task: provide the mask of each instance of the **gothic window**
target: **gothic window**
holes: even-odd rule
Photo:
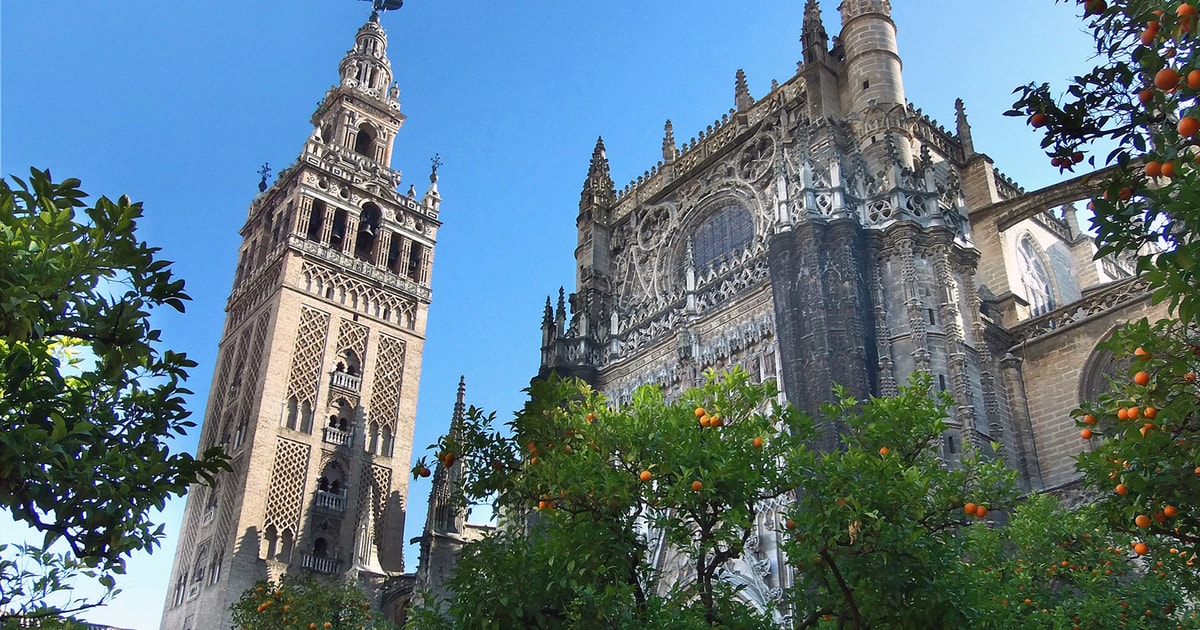
[[[373,262],[373,252],[379,228],[380,210],[375,204],[369,202],[363,206],[359,219],[359,230],[356,241],[354,255],[361,260],[368,262]]]
[[[187,579],[188,572],[185,566],[177,582],[173,596],[173,606],[179,606],[184,602],[185,598]]]
[[[221,573],[221,567],[223,560],[223,554],[216,554],[210,568],[210,574],[209,583],[210,585],[215,584],[219,581]]]
[[[247,421],[243,420],[238,425],[234,438],[233,447],[235,448],[239,447],[243,443],[246,436],[248,425]]]
[[[346,373],[352,376],[356,376],[360,374],[361,366],[361,362],[357,354],[352,350],[346,350],[342,358],[342,365]]]
[[[735,256],[743,249],[749,245],[754,235],[753,218],[743,206],[731,204],[721,208],[707,217],[692,234],[692,251],[695,268],[699,271],[703,271]]]
[[[414,242],[411,247],[407,268],[407,276],[414,281],[418,282],[422,282],[422,270],[424,262],[425,248],[423,245]]]
[[[290,562],[292,552],[294,545],[294,535],[291,529],[285,529],[281,537],[281,543],[279,553],[276,559],[285,563]]]
[[[401,274],[400,264],[401,260],[401,254],[403,237],[394,233],[390,241],[386,265],[388,269],[394,273]]]
[[[314,200],[311,209],[306,237],[311,241],[320,242],[321,236],[326,210],[326,206],[324,202],[320,200]]]
[[[374,159],[373,147],[375,138],[373,133],[369,125],[365,123],[360,126],[355,138],[354,151],[364,156]]]
[[[1030,234],[1026,233],[1021,237],[1018,247],[1018,259],[1021,278],[1030,307],[1032,316],[1036,316],[1052,311],[1056,306],[1053,288],[1049,272],[1044,262],[1044,256]]]
[[[263,537],[267,544],[266,553],[266,559],[274,559],[278,550],[278,536],[277,531],[274,525],[268,525],[265,530]]]
[[[328,554],[328,543],[325,538],[319,537],[314,541],[313,550],[313,555],[317,557],[326,557]]]

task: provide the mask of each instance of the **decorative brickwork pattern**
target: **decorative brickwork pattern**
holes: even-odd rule
[[[403,341],[383,334],[379,340],[378,354],[374,371],[373,386],[368,419],[381,427],[388,427],[395,430],[401,396],[406,347]]]
[[[299,402],[307,402],[315,404],[325,343],[330,322],[330,315],[307,307],[303,307],[295,343],[288,385],[287,399],[295,398]]]
[[[367,327],[349,320],[341,319],[339,325],[337,348],[337,356],[343,356],[348,351],[353,351],[360,361],[364,360],[367,346],[368,331]]]
[[[416,301],[402,298],[394,292],[376,288],[336,270],[311,261],[305,261],[301,269],[301,288],[314,295],[346,305],[357,311],[395,323],[410,329],[415,329]]]
[[[271,485],[263,524],[265,528],[273,525],[279,532],[288,529],[299,532],[300,519],[304,502],[310,447],[304,444],[284,439],[279,439],[271,476]]]

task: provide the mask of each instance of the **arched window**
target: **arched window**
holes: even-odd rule
[[[345,210],[339,209],[333,213],[331,236],[329,246],[336,250],[341,250],[345,241],[347,236],[346,232],[347,214]]]
[[[373,147],[375,138],[370,126],[365,123],[361,125],[355,138],[354,151],[364,156],[374,159]]]
[[[374,454],[378,454],[379,427],[378,423],[372,422],[369,429],[367,444],[367,452]]]
[[[313,412],[311,404],[308,400],[301,404],[301,421],[300,430],[311,434],[313,426]]]
[[[1027,232],[1021,237],[1018,247],[1018,259],[1021,278],[1030,307],[1032,316],[1036,316],[1052,311],[1056,306],[1053,285],[1040,248]]]
[[[372,263],[375,244],[378,233],[381,213],[378,207],[373,203],[367,202],[363,207],[359,217],[359,224],[354,255],[361,260]]]
[[[274,525],[268,525],[264,532],[264,538],[267,544],[266,553],[266,559],[274,559],[278,549],[278,536],[277,531]]]
[[[393,443],[394,443],[392,431],[390,427],[384,427],[382,431],[382,439],[381,443],[380,454],[387,457],[391,457],[393,453]]]
[[[294,535],[291,529],[285,529],[281,537],[281,541],[279,553],[276,559],[282,562],[290,562],[292,551],[294,547]]]
[[[359,375],[361,370],[361,362],[356,352],[352,350],[346,350],[342,358],[341,364],[348,375],[355,376]]]
[[[314,542],[313,551],[313,555],[317,557],[325,557],[328,553],[328,544],[324,537],[318,537]]]
[[[695,268],[699,271],[703,271],[714,265],[734,257],[750,244],[754,235],[754,225],[750,212],[740,205],[732,204],[720,208],[705,219],[692,234],[692,252]]]
[[[298,403],[296,397],[291,397],[288,401],[286,411],[285,422],[285,426],[290,429],[295,430],[297,427],[298,413]]]
[[[318,242],[320,241],[326,210],[326,206],[324,202],[320,200],[314,200],[312,206],[306,234],[308,240]]]

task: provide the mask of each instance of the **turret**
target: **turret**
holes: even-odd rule
[[[860,141],[872,170],[884,170],[895,166],[912,167],[911,137],[906,125],[907,105],[901,76],[902,64],[898,51],[895,25],[891,16],[890,0],[844,0],[839,7],[843,24],[840,40],[844,53],[844,65],[842,71],[842,108],[849,118],[870,119],[869,124],[862,125]],[[883,134],[888,135],[895,146],[895,156],[887,156]]]
[[[459,508],[454,498],[462,481],[466,461],[460,460],[450,460],[450,465],[445,465],[447,460],[442,459],[437,466],[433,476],[426,527],[426,534],[460,534],[464,531],[466,520],[465,511]],[[460,443],[464,436],[465,406],[465,377],[460,377],[456,402],[454,406],[448,438],[453,443]]]
[[[806,0],[802,30],[801,41],[803,49],[803,63],[812,63],[826,60],[828,53],[828,35],[824,27],[818,0]]]

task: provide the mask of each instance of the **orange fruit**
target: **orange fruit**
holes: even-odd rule
[[[1146,163],[1144,170],[1145,174],[1150,177],[1157,177],[1161,175],[1162,171],[1162,164],[1157,161],[1151,161]]]
[[[1135,544],[1133,548],[1135,552],[1139,555],[1144,555],[1148,553],[1149,549],[1147,545],[1143,541]]]
[[[988,508],[982,505],[978,505],[975,512],[975,516],[979,518],[985,518],[988,513]]]
[[[796,525],[796,522],[792,519],[787,519],[785,523],[785,527],[790,530],[791,529],[795,529]]]
[[[1163,177],[1170,178],[1174,177],[1175,173],[1175,166],[1173,162],[1168,161],[1163,163],[1161,169],[1161,173]]]
[[[699,419],[699,424],[703,427],[707,427],[711,426],[711,418],[706,415]]]
[[[1178,71],[1170,67],[1165,67],[1155,74],[1155,85],[1160,89],[1166,91],[1176,88],[1180,79]]]
[[[1147,407],[1143,412],[1143,416],[1148,419],[1155,419],[1158,412],[1157,408],[1153,407]]]
[[[715,416],[710,418],[710,426],[714,427],[718,427],[723,426],[724,422],[722,418]]]
[[[762,448],[764,441],[762,437],[755,437],[752,443],[754,448]]]
[[[704,416],[708,414],[707,413],[706,410],[702,407],[697,407],[695,411],[695,415],[699,418]]]
[[[1164,510],[1156,511],[1153,517],[1155,521],[1161,524],[1164,524],[1168,518]]]
[[[1152,21],[1142,33],[1141,38],[1143,45],[1150,46],[1157,37],[1159,30],[1158,22]]]
[[[890,451],[890,449],[886,446],[879,448],[879,452],[881,456],[886,456]]]
[[[1134,352],[1135,357],[1141,360],[1149,360],[1153,355],[1142,347],[1138,347]]]
[[[332,626],[331,622],[326,621],[323,625],[324,628],[329,628]]]
[[[701,481],[696,480],[692,482],[691,487],[693,491],[698,492],[703,489],[703,485]]]
[[[652,478],[652,473],[647,470],[642,470],[639,475],[640,480],[644,482],[649,482]]]
[[[1135,519],[1135,524],[1139,527],[1145,528],[1150,526],[1151,521],[1150,517],[1144,514],[1140,514]]]
[[[1149,374],[1143,371],[1140,371],[1135,374],[1133,379],[1136,384],[1142,386],[1147,385],[1150,380]],[[1198,125],[1200,125],[1200,121],[1198,121]]]
[[[1163,508],[1163,513],[1166,517],[1171,518],[1175,517],[1178,513],[1178,509],[1172,505],[1168,505]]]
[[[588,423],[593,423],[596,419],[596,414],[591,412],[587,413],[589,414],[586,414],[585,418]]]
[[[1047,121],[1047,116],[1043,113],[1038,112],[1032,115],[1029,120],[1030,124],[1035,128],[1044,126]]]
[[[1093,433],[1091,429],[1086,428],[1081,430],[1080,434],[1082,439],[1089,440],[1093,437]]]
[[[1182,17],[1194,15],[1196,12],[1196,8],[1192,5],[1186,2],[1177,7],[1177,16]]]
[[[1120,495],[1127,495],[1127,486],[1124,484],[1118,484],[1115,489],[1116,493]],[[1197,471],[1200,471],[1200,468],[1197,468]],[[1197,473],[1200,474],[1200,472]]]
[[[1196,376],[1194,372],[1188,372],[1183,376],[1186,383],[1192,384],[1196,382]]]
[[[1147,105],[1152,102],[1154,94],[1153,90],[1148,88],[1140,91],[1138,95],[1139,100],[1143,105]],[[1198,76],[1198,81],[1200,81],[1200,71],[1195,71]],[[1190,74],[1189,79],[1190,81]]]
[[[1129,420],[1128,414],[1128,410],[1124,408],[1120,408],[1117,412],[1118,420]]]
[[[1191,116],[1185,116],[1178,122],[1177,129],[1181,136],[1188,137],[1194,136],[1200,129],[1200,120]]]
[[[536,465],[539,463],[539,459],[536,457],[534,457],[530,459],[530,464],[532,465]]]
[[[1129,420],[1137,420],[1140,416],[1140,410],[1138,406],[1133,406],[1128,408],[1127,412],[1127,416]]]
[[[964,512],[968,515],[974,515],[978,506],[975,503],[969,502],[964,505]]]
[[[1090,425],[1094,425],[1096,421],[1095,415],[1090,414],[1086,414],[1083,418],[1083,423]]]
[[[1200,90],[1200,70],[1193,70],[1187,74],[1186,80],[1188,87],[1194,90]]]

